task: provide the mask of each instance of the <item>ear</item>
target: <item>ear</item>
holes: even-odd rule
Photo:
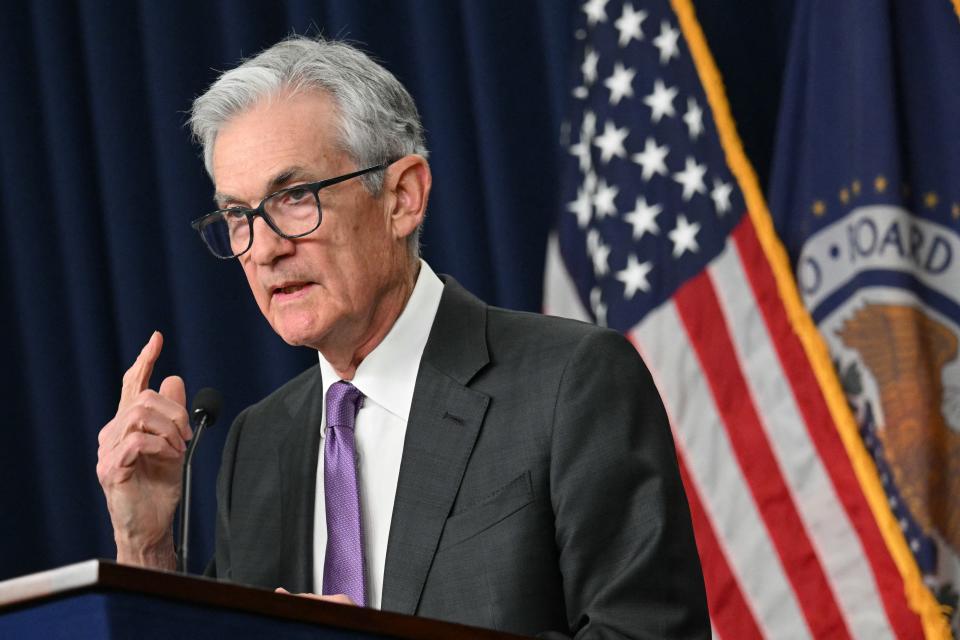
[[[432,175],[426,159],[419,155],[408,155],[397,160],[387,168],[384,185],[385,194],[390,196],[390,223],[395,239],[405,239],[421,224],[424,218],[429,194],[432,183]]]

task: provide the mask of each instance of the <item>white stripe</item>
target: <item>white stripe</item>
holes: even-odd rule
[[[697,487],[705,511],[715,530],[719,544],[765,638],[810,638],[810,631],[739,466],[708,385],[676,309],[672,303],[665,303],[649,314],[632,332],[647,365],[651,370],[669,414],[677,445],[684,453],[690,476]]]
[[[556,232],[552,232],[548,238],[545,272],[544,289],[544,313],[588,322],[592,320],[582,304],[577,290],[562,258],[559,248],[559,242]]]
[[[718,297],[737,356],[774,453],[838,603],[854,636],[874,639],[893,636],[868,560],[859,538],[838,498],[834,487],[811,439],[751,288],[735,245],[730,238],[722,254],[710,264],[708,273]]]

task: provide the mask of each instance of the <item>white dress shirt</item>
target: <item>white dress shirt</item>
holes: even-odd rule
[[[366,570],[367,606],[379,609],[381,604],[386,551],[406,429],[420,362],[442,295],[443,283],[422,259],[418,278],[412,294],[400,316],[383,340],[359,365],[351,382],[366,397],[354,423],[361,510],[361,525]],[[314,532],[314,587],[317,594],[322,590],[327,534],[324,485],[324,443],[326,432],[326,409],[324,405],[316,481]],[[323,383],[324,404],[329,387],[341,379],[321,354],[319,360]]]

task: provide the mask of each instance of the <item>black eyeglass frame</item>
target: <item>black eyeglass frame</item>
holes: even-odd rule
[[[190,227],[197,231],[204,243],[212,254],[219,259],[226,260],[237,258],[247,252],[252,247],[254,234],[253,220],[258,216],[262,218],[274,233],[285,239],[297,239],[313,233],[322,223],[323,214],[318,194],[321,189],[370,173],[388,168],[396,160],[392,160],[374,166],[339,176],[315,182],[299,184],[280,189],[265,196],[256,208],[232,207],[215,211],[204,215],[190,222]],[[309,191],[314,197],[318,213],[316,225],[308,231],[292,235],[287,234],[280,230],[265,209],[264,203],[275,197],[298,189]],[[205,221],[221,216],[226,213],[236,214],[242,213],[246,219],[249,229],[249,239],[247,247],[242,251],[231,256],[225,257],[217,254],[207,241],[202,231]]]

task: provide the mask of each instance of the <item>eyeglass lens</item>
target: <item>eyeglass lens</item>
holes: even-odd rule
[[[271,196],[263,202],[263,210],[276,228],[285,236],[298,236],[306,234],[317,228],[320,218],[319,203],[315,193],[307,189],[294,187]],[[212,252],[221,257],[232,257],[240,254],[247,250],[251,243],[252,221],[248,222],[247,216],[244,210],[224,210],[209,219],[200,230],[203,237]]]

